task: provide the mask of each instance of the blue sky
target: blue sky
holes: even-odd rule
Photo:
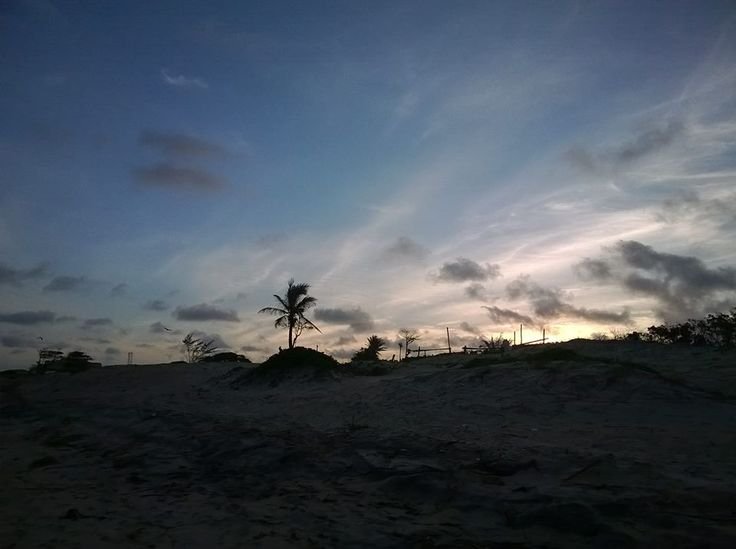
[[[0,359],[5,367],[32,363],[41,340],[68,350],[83,349],[105,363],[122,362],[129,351],[140,361],[178,360],[181,335],[193,330],[219,337],[220,343],[260,361],[286,341],[267,316],[256,315],[291,278],[310,283],[319,303],[314,315],[323,333],[303,335],[303,341],[347,358],[373,332],[392,340],[400,327],[415,328],[428,346],[450,327],[457,344],[515,329],[520,320],[561,340],[613,329],[632,329],[729,308],[736,304],[735,184],[736,102],[736,13],[732,2],[106,2],[87,3],[44,0],[10,0],[0,10]]]

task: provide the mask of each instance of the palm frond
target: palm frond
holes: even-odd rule
[[[320,329],[313,323],[308,319],[302,315],[301,318],[305,323],[313,329],[317,330],[320,333],[322,333]]]
[[[263,313],[275,315],[288,315],[288,311],[286,310],[281,309],[273,307],[264,307],[257,312],[259,313]]]

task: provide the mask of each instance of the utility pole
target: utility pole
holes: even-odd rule
[[[523,324],[520,324],[520,345],[523,345]]]
[[[451,345],[450,342],[449,327],[446,327],[447,335],[448,353],[452,353]]]

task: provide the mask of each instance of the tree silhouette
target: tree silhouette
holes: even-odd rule
[[[317,299],[308,295],[310,285],[306,283],[295,283],[293,278],[289,280],[287,290],[284,296],[273,294],[280,307],[265,307],[257,312],[266,313],[278,316],[273,325],[277,328],[287,327],[289,331],[289,349],[294,348],[297,339],[305,329],[315,329],[321,332],[305,315],[306,311],[316,305]]]
[[[405,341],[405,347],[406,357],[408,357],[410,349],[409,346],[414,342],[420,339],[419,335],[416,331],[409,329],[403,328],[398,331],[399,337]]]
[[[357,351],[353,357],[353,360],[378,360],[380,352],[386,350],[387,342],[382,338],[376,335],[373,335],[367,338],[367,346]]]

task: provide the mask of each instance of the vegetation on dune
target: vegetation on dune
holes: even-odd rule
[[[701,319],[691,319],[681,323],[668,323],[650,326],[645,332],[622,332],[615,330],[611,330],[611,335],[600,332],[591,333],[590,339],[597,341],[615,340],[620,341],[640,341],[667,344],[681,344],[697,346],[710,346],[720,348],[731,348],[736,347],[736,307],[728,313],[718,313],[710,314]]]
[[[736,348],[736,307],[728,313],[711,314],[702,319],[690,319],[685,322],[677,324],[665,324],[649,327],[646,334],[640,334],[633,332],[627,336],[627,339],[639,339],[661,343],[670,344],[705,345],[723,348]]]
[[[232,352],[219,352],[207,357],[204,361],[211,362],[224,362],[247,363],[252,363],[245,355],[239,354]]]
[[[294,348],[281,351],[271,356],[263,363],[245,372],[232,383],[235,387],[252,382],[267,382],[274,386],[287,379],[297,377],[317,379],[330,378],[337,369],[345,369],[333,357],[312,349],[301,347]]]
[[[387,344],[386,340],[376,335],[373,335],[367,338],[367,345],[356,352],[352,358],[352,361],[375,361],[379,359],[379,354],[387,349]]]
[[[194,333],[190,332],[182,341],[185,351],[187,362],[192,363],[200,362],[208,360],[218,350],[213,339],[206,340],[201,338],[194,337]]]
[[[277,316],[274,324],[275,328],[288,328],[288,339],[289,349],[295,348],[296,341],[303,331],[314,329],[320,331],[305,315],[306,311],[316,305],[317,299],[308,295],[310,285],[306,283],[295,283],[293,278],[288,281],[286,293],[282,296],[273,294],[279,306],[262,308],[257,312],[271,314]]]
[[[332,369],[341,365],[332,357],[324,353],[309,348],[301,347],[295,347],[272,355],[263,363],[256,368],[263,369],[305,369],[309,368],[322,369]]]
[[[81,351],[75,351],[69,352],[66,356],[60,351],[46,349],[39,351],[39,359],[35,365],[29,370],[33,373],[45,373],[50,371],[65,372],[77,372],[101,366],[100,362],[95,362],[89,355]]]

